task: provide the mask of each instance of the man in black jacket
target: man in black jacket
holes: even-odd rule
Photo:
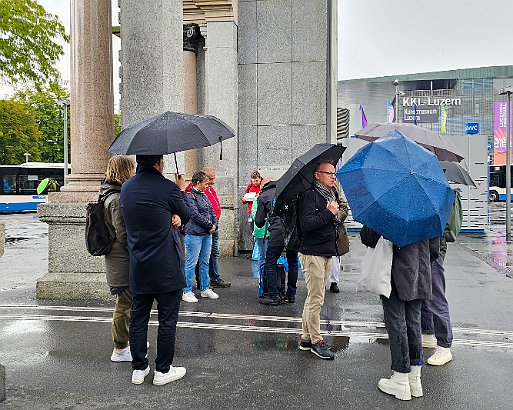
[[[337,226],[340,221],[338,216],[339,206],[336,200],[334,189],[335,181],[335,168],[332,161],[324,160],[315,165],[314,182],[312,188],[304,192],[299,203],[299,220],[301,244],[299,251],[299,256],[307,287],[307,295],[302,316],[302,334],[300,342],[300,349],[311,352],[324,359],[334,359],[334,355],[320,334],[320,312],[324,302],[325,286],[331,270],[331,257],[337,255]]]
[[[182,291],[185,285],[183,250],[176,226],[189,221],[189,212],[184,201],[185,180],[181,177],[176,179],[180,186],[162,176],[163,160],[162,155],[143,156],[137,155],[138,170],[136,175],[124,183],[121,190],[121,206],[126,227],[130,265],[129,270],[130,286],[133,297],[129,330],[130,347],[132,356],[132,383],[141,384],[150,370],[147,358],[147,338],[148,324],[153,301],[157,300],[159,327],[158,332],[156,365],[153,384],[162,385],[183,377],[186,372],[185,368],[171,366],[174,355],[177,320]]]
[[[266,221],[269,220],[269,237],[266,251],[264,268],[268,294],[258,301],[262,304],[275,306],[286,302],[294,304],[297,285],[298,269],[298,252],[297,245],[294,244],[294,238],[286,238],[286,231],[294,229],[294,226],[285,226],[283,215],[278,215],[280,212],[273,212],[273,202],[275,199],[276,185],[276,181],[270,181],[264,185],[259,195],[257,209],[255,216],[255,225],[260,228],[264,226]],[[288,273],[286,299],[283,301],[278,293],[276,264],[285,247],[288,266]],[[286,211],[293,212],[290,208]]]

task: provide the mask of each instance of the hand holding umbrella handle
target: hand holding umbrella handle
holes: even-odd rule
[[[335,201],[330,201],[328,204],[327,209],[331,211],[334,215],[338,215],[337,214],[339,210],[339,204]]]
[[[186,182],[182,174],[175,173],[175,181],[181,191],[185,191],[186,187]]]

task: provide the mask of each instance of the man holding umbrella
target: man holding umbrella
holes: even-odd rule
[[[320,312],[324,302],[326,282],[331,271],[331,257],[337,255],[337,231],[339,206],[336,200],[334,189],[335,181],[335,168],[331,160],[321,160],[315,165],[313,174],[314,180],[312,188],[304,192],[301,197],[298,211],[301,243],[299,251],[299,256],[304,274],[307,288],[307,295],[302,316],[302,333],[300,343],[300,350],[309,350],[322,359],[334,359],[334,354],[320,334]]]

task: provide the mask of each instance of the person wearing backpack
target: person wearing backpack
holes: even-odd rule
[[[120,204],[121,185],[135,174],[135,163],[131,157],[125,156],[114,156],[109,159],[105,175],[105,179],[100,188],[100,195],[103,199],[104,220],[111,237],[115,239],[110,252],[105,255],[106,277],[111,293],[116,299],[111,329],[113,342],[115,346],[111,356],[111,362],[131,362],[132,358],[129,346],[129,325],[132,296],[129,286],[129,258],[127,244],[127,235]]]
[[[430,240],[430,242],[436,241],[438,246],[435,248],[438,252],[431,252],[430,258],[432,275],[432,296],[431,300],[424,300],[422,306],[422,316],[421,320],[422,328],[422,346],[428,348],[436,348],[435,353],[426,360],[428,364],[436,366],[444,365],[452,360],[451,348],[453,337],[448,302],[445,295],[445,274],[443,264],[447,249],[447,242],[454,242],[461,228],[463,214],[462,216],[461,195],[459,189],[453,189],[455,195],[455,199],[442,237]]]

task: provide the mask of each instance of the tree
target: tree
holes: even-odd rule
[[[31,109],[34,115],[36,124],[41,134],[38,142],[41,161],[46,162],[63,162],[63,149],[64,133],[63,110],[61,106],[57,105],[58,101],[69,99],[69,94],[64,88],[54,83],[42,89],[27,89],[16,93],[13,98],[15,101],[22,102]],[[68,129],[68,142],[69,144],[70,133]],[[68,120],[68,128],[70,124]]]
[[[25,161],[24,153],[31,153],[31,160],[36,161],[40,160],[38,143],[39,141],[40,133],[37,127],[34,114],[30,108],[23,103],[10,100],[0,100],[0,164],[13,165],[19,164]]]
[[[46,12],[46,10],[34,0],[0,0],[0,75],[12,84],[19,82],[31,82],[37,85],[57,81],[60,75],[54,65],[63,53],[63,47],[54,41],[61,38],[68,42],[70,37],[66,35],[64,26],[60,22],[57,16]]]

